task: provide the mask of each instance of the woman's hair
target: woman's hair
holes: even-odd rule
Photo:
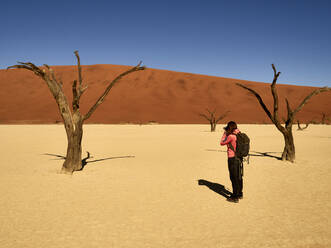
[[[232,121],[231,121],[229,122],[228,122],[226,127],[224,128],[225,130],[226,131],[230,133],[232,133],[236,128],[237,130],[237,126],[236,122]]]

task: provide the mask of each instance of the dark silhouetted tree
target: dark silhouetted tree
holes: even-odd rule
[[[324,112],[323,114],[322,112],[322,117],[321,124],[328,124],[326,123],[330,120],[329,119]]]
[[[9,66],[8,69],[12,68],[25,69],[33,72],[46,83],[54,98],[58,106],[59,111],[63,120],[68,140],[67,153],[62,168],[62,172],[69,173],[76,171],[82,170],[83,167],[82,162],[82,149],[81,145],[83,133],[83,122],[89,119],[96,109],[104,102],[105,98],[113,86],[120,81],[121,78],[131,73],[145,69],[145,67],[140,66],[141,62],[136,66],[122,73],[108,83],[106,88],[102,95],[98,99],[91,107],[85,115],[80,112],[80,101],[81,97],[87,88],[87,86],[83,84],[82,73],[78,51],[73,52],[77,58],[78,76],[78,80],[74,80],[72,84],[72,91],[73,97],[71,107],[70,106],[63,90],[62,82],[56,79],[53,69],[45,64],[43,68],[37,66],[30,62],[18,62],[18,65]]]
[[[228,111],[224,114],[221,115],[217,117],[216,116],[215,114],[216,110],[212,111],[211,111],[208,109],[205,110],[209,113],[207,114],[200,114],[200,116],[201,116],[208,120],[211,126],[211,132],[214,132],[216,130],[216,126],[219,121],[225,118],[229,111]]]
[[[293,111],[286,97],[287,114],[287,118],[285,121],[285,127],[281,125],[278,115],[279,104],[277,91],[276,88],[276,83],[279,76],[281,72],[277,72],[275,67],[272,63],[273,72],[274,70],[274,75],[273,80],[271,86],[271,91],[273,98],[273,113],[271,113],[263,101],[260,95],[254,90],[244,85],[237,83],[237,85],[251,92],[257,99],[263,109],[272,122],[283,135],[285,143],[285,146],[282,155],[282,160],[286,160],[289,161],[294,162],[295,158],[295,148],[292,130],[292,127],[295,116],[303,107],[309,100],[312,97],[322,92],[331,90],[331,88],[325,87],[314,90],[302,100],[302,101]]]

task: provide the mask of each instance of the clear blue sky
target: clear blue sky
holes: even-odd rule
[[[112,64],[135,65],[140,59],[148,67],[153,68],[195,73],[264,82],[271,82],[273,75],[271,63],[275,64],[277,69],[282,72],[278,82],[303,85],[320,86],[331,86],[331,0],[280,0],[276,1],[266,0],[208,1],[183,0],[113,1],[83,1],[44,1],[18,1],[2,1],[0,8],[1,35],[0,40],[0,68],[3,69],[20,61],[30,61],[38,65],[44,64],[55,65],[71,65],[76,63],[73,51],[79,50],[82,64]]]

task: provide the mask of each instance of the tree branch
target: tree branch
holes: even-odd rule
[[[77,80],[74,80],[72,86],[73,98],[72,103],[72,107],[74,112],[78,110],[76,109],[79,109],[79,98],[77,90]]]
[[[260,95],[254,90],[246,86],[239,83],[236,83],[236,85],[241,87],[251,92],[256,97],[260,104],[263,109],[272,122],[274,123],[274,119],[272,115],[269,110],[264,103]]]
[[[105,98],[108,94],[112,87],[123,77],[133,72],[143,70],[146,68],[144,66],[140,66],[142,62],[138,62],[140,63],[136,66],[124,72],[118,76],[111,82],[109,84],[102,95],[99,98],[96,102],[90,109],[84,117],[83,121],[84,120],[87,120],[93,113],[102,102],[103,104],[103,102]]]
[[[301,131],[307,128],[309,124],[310,123],[306,123],[306,126],[305,127],[301,127],[298,119],[297,123],[298,125],[298,129],[297,130]]]
[[[274,76],[273,83],[277,83],[276,82],[281,72],[277,72],[276,68],[275,68],[274,64],[272,64],[272,68],[274,72]]]
[[[210,111],[207,107],[206,109],[210,116],[210,120],[208,120],[212,123],[215,123],[215,114],[214,116],[216,109],[214,111]]]
[[[44,80],[48,86],[54,97],[56,99],[59,93],[62,89],[62,85],[58,83],[55,77],[53,70],[46,64],[43,65],[47,68],[46,69],[42,69],[30,62],[17,62],[20,64],[8,67],[7,69],[15,68],[20,69],[24,69],[29,70],[33,72],[38,76]]]
[[[76,51],[78,50],[74,51],[74,53],[77,59],[78,73],[78,78],[79,86],[82,87],[82,77],[81,70],[80,59],[78,51]]]
[[[214,114],[216,110],[212,111],[214,112],[210,111],[207,107],[206,109],[207,111],[211,116],[214,115]]]
[[[274,101],[274,114],[273,116],[275,123],[279,123],[278,112],[278,96],[276,88],[276,83],[278,78],[280,74],[280,72],[277,72],[276,68],[275,67],[273,63],[272,66],[274,72],[274,76],[273,81],[271,85],[271,90]]]
[[[62,89],[62,84],[58,83],[56,79],[53,70],[47,65],[43,65],[47,68],[45,69],[41,69],[32,63],[30,62],[18,62],[19,64],[8,67],[7,69],[15,68],[20,69],[24,69],[29,70],[33,72],[38,76],[44,80],[56,101],[58,105],[60,113],[65,123],[68,120],[70,120],[69,123],[72,123],[72,115],[65,95]],[[69,127],[65,126],[67,130],[67,128]]]
[[[227,111],[225,114],[221,115],[216,119],[216,123],[217,123],[224,118],[225,118],[230,111]]]
[[[50,68],[50,66],[46,64],[43,65],[47,68],[47,69],[50,75],[50,78],[47,73],[46,76],[48,76],[53,82],[54,83],[60,86],[61,88],[62,86],[62,84],[58,82],[57,82],[54,72],[52,68]]]
[[[83,86],[82,77],[82,72],[81,67],[79,54],[77,50],[75,51],[74,52],[74,53],[77,59],[78,75],[78,80],[79,84],[77,94],[77,105],[79,109],[79,105],[80,99],[82,95],[88,87],[89,86]]]
[[[307,96],[304,99],[301,103],[293,112],[293,116],[302,109],[305,104],[309,101],[309,99],[315,95],[316,95],[323,92],[330,91],[331,89],[331,88],[325,87],[321,88],[320,88],[313,91]]]
[[[203,117],[209,121],[211,121],[211,119],[207,116],[204,114],[198,114]]]
[[[288,122],[292,122],[293,116],[294,118],[293,114],[293,110],[292,112],[288,99],[286,97],[285,102],[286,100],[287,112],[288,116],[287,117],[287,121],[285,121],[285,123]]]
[[[33,64],[34,63],[28,62],[18,62],[18,64],[16,65],[11,66],[7,67],[7,71],[9,69],[25,69],[29,70],[33,72],[38,76],[42,77],[42,79],[45,75],[45,72],[43,71],[38,67]]]

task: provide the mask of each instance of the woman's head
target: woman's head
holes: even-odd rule
[[[237,126],[236,122],[232,121],[228,122],[226,127],[224,127],[224,130],[229,133],[232,133],[236,128],[237,130]]]

